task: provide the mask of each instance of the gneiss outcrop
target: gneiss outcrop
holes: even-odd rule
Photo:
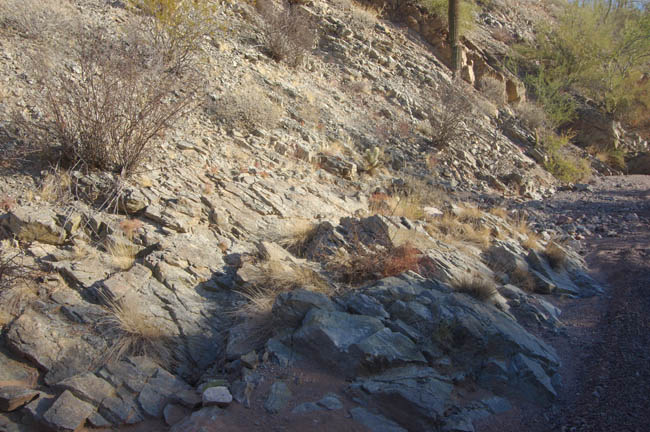
[[[481,15],[476,35],[464,40],[462,81],[454,82],[446,65],[447,51],[437,18],[413,2],[391,2],[381,20],[376,12],[355,3],[316,0],[295,6],[317,32],[311,52],[295,70],[274,59],[263,45],[261,13],[245,1],[228,3],[218,10],[219,29],[201,40],[203,50],[196,67],[205,77],[195,110],[152,146],[133,175],[65,164],[66,154],[49,167],[49,149],[0,164],[0,430],[69,430],[131,427],[179,432],[253,429],[383,431],[472,431],[474,422],[523,404],[546,406],[554,402],[563,385],[558,355],[544,338],[564,333],[558,298],[583,298],[603,291],[589,276],[582,258],[560,240],[615,228],[616,220],[542,220],[529,213],[539,230],[533,232],[524,214],[497,207],[504,201],[543,203],[559,186],[541,165],[547,156],[535,146],[535,134],[507,105],[525,99],[522,83],[495,63],[506,47],[489,36],[495,26],[528,38],[532,30],[528,9],[509,14],[501,8]],[[79,80],[78,68],[65,46],[75,45],[68,17],[118,39],[126,34],[120,24],[145,19],[120,1],[78,0],[64,2],[65,20],[55,1],[43,1],[47,26],[0,19],[0,148],[8,153],[26,144],[15,131],[13,112],[39,120],[37,81],[30,54],[54,52],[55,71]],[[489,101],[477,89],[487,77],[499,81],[497,100]],[[456,129],[443,143],[441,119],[448,119]]]

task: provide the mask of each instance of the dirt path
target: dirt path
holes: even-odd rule
[[[569,300],[558,300],[566,330],[563,335],[546,338],[557,350],[563,361],[562,372],[564,385],[557,404],[553,407],[541,410],[525,406],[477,427],[478,431],[518,431],[541,432],[552,431],[607,432],[650,431],[650,176],[629,176],[598,179],[586,190],[560,192],[550,201],[536,207],[543,224],[571,223],[584,232],[583,250],[587,252],[586,259],[598,278],[607,285],[606,295],[589,299]]]

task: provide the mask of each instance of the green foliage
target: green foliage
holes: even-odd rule
[[[478,10],[478,8],[474,2],[470,0],[462,0],[460,4],[459,28],[461,35],[469,31],[473,28],[475,22],[474,17]],[[441,18],[444,24],[448,26],[448,0],[420,0],[420,4],[426,8],[431,13]]]
[[[548,159],[545,164],[545,168],[558,179],[566,183],[574,183],[582,180],[588,177],[590,173],[590,166],[588,161],[584,159],[566,155],[562,150],[570,143],[571,135],[569,134],[557,135],[553,133],[549,133],[542,138],[541,145],[547,153]]]
[[[607,0],[595,0],[588,2],[575,2],[567,4],[564,13],[553,26],[545,24],[537,28],[535,43],[518,47],[517,52],[528,65],[535,64],[526,80],[533,93],[544,106],[549,116],[556,124],[570,118],[572,112],[570,92],[577,92],[601,103],[607,111],[622,116],[633,110],[639,111],[639,103],[647,109],[650,80],[642,80],[643,72],[647,71],[650,58],[650,10],[637,8],[627,2],[617,2],[612,8]]]
[[[201,43],[204,38],[212,36],[217,26],[217,18],[220,6],[220,2],[213,0],[128,0],[129,4],[133,10],[153,20],[153,25],[145,29],[150,35],[155,43],[160,46],[164,53],[165,61],[174,71],[181,72],[188,67],[193,55],[201,51]]]

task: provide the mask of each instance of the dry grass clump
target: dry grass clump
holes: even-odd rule
[[[332,289],[325,279],[319,273],[312,269],[301,265],[288,265],[282,262],[270,261],[261,266],[262,271],[256,279],[250,282],[250,286],[263,289],[270,290],[276,293],[298,289],[305,289],[311,291],[323,293],[328,295],[332,294]]]
[[[404,217],[411,220],[423,220],[426,215],[423,208],[422,197],[415,194],[410,194],[388,195],[384,193],[373,193],[369,199],[369,211],[374,214],[380,214],[386,216],[393,216]]]
[[[526,236],[525,240],[522,241],[521,244],[525,249],[530,250],[539,250],[540,246],[539,242],[541,238],[537,233],[531,232]]]
[[[442,216],[437,218],[431,219],[425,227],[430,236],[437,238],[447,243],[453,244],[459,242],[469,243],[477,246],[483,250],[489,248],[492,240],[492,231],[486,226],[481,226],[472,222],[464,222],[458,217],[450,213],[446,213]]]
[[[220,121],[229,126],[234,126],[246,129],[262,128],[263,129],[274,129],[278,124],[284,113],[283,108],[277,103],[269,98],[260,86],[250,80],[246,80],[242,85],[227,93],[219,99],[215,101],[210,101],[206,106],[207,114],[214,120]]]
[[[118,301],[106,298],[102,299],[107,306],[105,315],[97,321],[96,327],[99,331],[109,342],[109,349],[103,354],[102,363],[110,363],[119,360],[125,356],[146,356],[164,365],[172,365],[175,359],[175,351],[171,335],[165,331],[165,326],[147,312],[145,306],[134,294],[128,293]]]
[[[491,76],[484,76],[481,80],[479,84],[479,88],[485,97],[497,105],[497,107],[501,107],[505,104],[506,100],[506,87],[503,81]]]
[[[451,283],[452,288],[457,291],[471,296],[482,301],[489,301],[497,292],[497,290],[495,282],[482,275],[466,275],[455,279]]]
[[[274,332],[275,324],[272,313],[272,308],[278,294],[297,289],[304,289],[329,295],[333,295],[333,290],[326,280],[315,271],[307,267],[290,265],[284,263],[269,261],[264,264],[258,276],[237,292],[245,299],[243,303],[230,312],[231,316],[241,321],[245,327],[247,342],[251,349],[255,349],[263,344]]]
[[[54,203],[61,203],[69,200],[72,196],[72,179],[68,171],[56,168],[47,174],[43,179],[40,186],[39,195],[44,201]]]
[[[509,274],[510,283],[528,292],[535,292],[536,284],[535,280],[528,269],[518,264],[513,271]]]
[[[32,95],[31,102],[45,115],[35,118],[17,114],[15,119],[24,141],[32,145],[48,148],[61,147],[63,157],[75,163],[128,176],[134,173],[160,137],[170,130],[178,120],[192,108],[193,95],[200,83],[198,75],[187,73],[182,76],[168,71],[169,65],[164,62],[157,47],[153,46],[135,32],[117,37],[100,28],[71,30],[71,62],[77,65],[75,73],[71,73],[64,67],[52,64],[45,54],[35,61],[40,75],[39,80],[40,86]]]
[[[508,213],[506,209],[502,207],[493,207],[488,210],[489,213],[495,216],[499,217],[504,220],[507,221],[509,217]]]
[[[306,13],[302,10],[300,5],[290,4],[278,8],[272,0],[257,0],[256,7],[263,21],[261,32],[266,47],[271,57],[277,61],[283,61],[292,66],[299,66],[314,45],[316,35]]]
[[[361,79],[357,80],[353,80],[347,83],[346,86],[350,91],[356,94],[370,94],[372,87],[370,82],[366,79]]]
[[[349,2],[351,7],[350,9],[352,20],[363,27],[367,27],[374,26],[378,21],[382,13],[382,9],[379,9],[373,5],[369,4],[362,4],[353,0]]]
[[[525,249],[539,250],[540,247],[539,242],[541,240],[541,236],[531,229],[529,224],[526,218],[521,216],[516,219],[512,225],[513,230],[525,238],[519,242]]]
[[[279,240],[278,243],[284,248],[297,257],[303,258],[305,250],[318,231],[319,225],[307,220],[298,220],[293,223],[287,236]]]
[[[333,273],[338,280],[346,284],[354,286],[392,276],[398,275],[407,271],[420,272],[419,265],[421,257],[421,252],[410,244],[406,243],[400,246],[376,247],[362,249],[361,247],[353,253],[345,252],[340,252],[331,258],[327,265],[327,269]]]
[[[566,251],[562,248],[556,243],[552,241],[549,241],[544,250],[544,254],[550,264],[554,269],[558,269],[563,268],[567,260],[567,256]]]
[[[110,264],[114,269],[124,271],[129,270],[134,264],[137,251],[137,247],[130,243],[122,241],[110,241],[104,246],[110,258]]]
[[[483,212],[477,207],[469,206],[465,205],[461,206],[458,212],[458,217],[461,222],[470,223],[479,223],[481,218],[483,217]]]

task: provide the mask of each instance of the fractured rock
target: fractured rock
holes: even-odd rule
[[[15,410],[30,402],[39,395],[38,391],[21,387],[8,386],[6,387],[0,387],[0,411],[6,412]]]
[[[291,398],[292,394],[285,382],[278,381],[273,383],[271,387],[264,406],[265,410],[271,414],[275,414],[284,408]]]
[[[51,407],[47,410],[43,416],[43,422],[57,431],[76,431],[85,423],[86,419],[92,415],[96,410],[94,406],[78,399],[70,392],[66,390],[60,395]]]
[[[215,387],[210,387],[205,390],[202,395],[203,406],[210,406],[215,405],[221,407],[226,407],[232,403],[233,397],[227,387],[223,386],[217,386]]]

